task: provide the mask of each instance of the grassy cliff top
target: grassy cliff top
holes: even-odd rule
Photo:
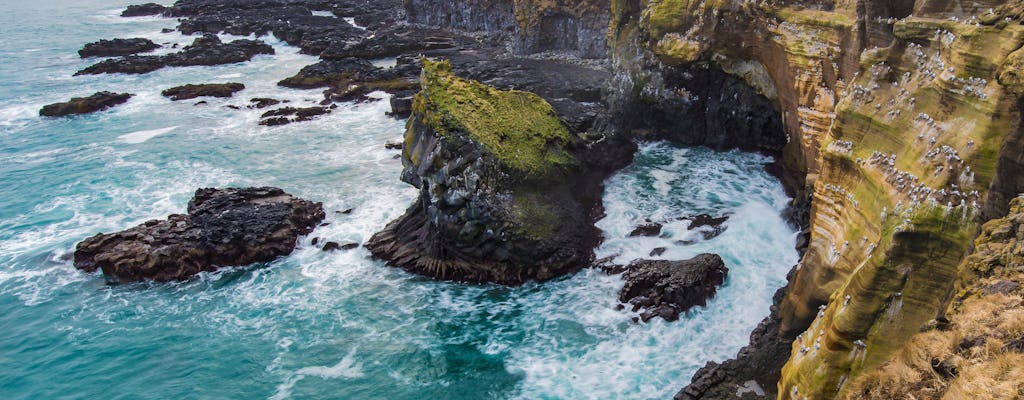
[[[460,78],[452,73],[450,62],[445,61],[435,62],[424,59],[421,80],[421,90],[415,97],[413,108],[425,124],[431,126],[441,138],[459,132],[464,132],[473,140],[480,143],[503,164],[528,175],[542,175],[555,167],[575,164],[575,159],[564,148],[572,139],[570,132],[557,116],[550,104],[535,94],[516,90],[502,91],[475,81]]]

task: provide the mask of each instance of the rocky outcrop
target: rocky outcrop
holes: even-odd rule
[[[130,17],[147,16],[160,15],[166,11],[166,7],[162,5],[154,3],[146,3],[139,5],[130,5],[121,13],[121,17]]]
[[[720,256],[713,254],[701,254],[691,259],[682,261],[654,260],[637,260],[630,263],[622,277],[626,282],[619,295],[619,301],[632,305],[632,311],[644,310],[640,315],[640,319],[646,322],[655,317],[660,317],[668,321],[676,321],[680,314],[695,306],[705,306],[707,299],[714,297],[718,286],[723,284],[727,276],[728,270]]]
[[[294,197],[277,188],[264,187],[256,188],[199,189],[188,205],[188,214],[174,214],[163,220],[152,220],[133,228],[113,234],[98,234],[79,243],[74,254],[74,266],[89,273],[100,269],[109,280],[123,282],[147,280],[166,281],[186,279],[202,271],[213,271],[221,267],[246,265],[259,262],[268,262],[293,252],[298,236],[310,233],[325,217],[322,205]]]
[[[190,45],[185,47],[179,52],[161,56],[129,56],[113,59],[108,59],[79,71],[75,75],[81,75],[111,73],[144,74],[169,66],[204,66],[236,63],[246,61],[259,54],[274,54],[273,47],[259,40],[240,39],[224,44],[216,35],[207,35],[197,39]]]
[[[147,38],[131,38],[129,39],[122,39],[102,40],[86,44],[78,52],[81,58],[94,57],[111,57],[124,56],[152,51],[161,47]]]
[[[226,98],[231,97],[237,92],[245,89],[244,85],[240,83],[223,83],[219,84],[188,84],[167,89],[161,92],[162,95],[176,101],[180,100],[193,99],[199,97],[213,97]]]
[[[404,215],[373,236],[366,246],[375,255],[392,265],[439,279],[516,284],[531,280],[546,280],[585,266],[592,260],[592,250],[599,237],[589,212],[598,200],[600,183],[615,164],[622,165],[609,153],[600,154],[605,168],[585,168],[604,146],[594,145],[592,151],[558,119],[550,105],[534,94],[517,91],[502,91],[454,75],[450,63],[423,61],[422,88],[416,95],[405,135],[402,180],[420,189],[420,196]],[[607,148],[632,153],[630,147],[617,144]]]
[[[40,116],[54,117],[65,116],[75,114],[85,114],[103,110],[126,102],[134,95],[125,93],[116,93],[104,91],[98,92],[90,96],[73,98],[66,102],[55,103],[44,106],[39,112]]]
[[[319,116],[331,113],[332,107],[316,106],[313,107],[283,107],[265,112],[261,116],[260,125],[271,126],[285,125],[294,122],[301,122],[311,120]]]

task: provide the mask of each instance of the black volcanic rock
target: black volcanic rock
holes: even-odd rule
[[[638,226],[632,231],[627,235],[630,237],[644,236],[649,237],[658,236],[661,232],[663,225],[659,223],[646,223]]]
[[[102,110],[127,102],[127,100],[134,95],[125,93],[116,93],[104,91],[99,92],[87,97],[83,97],[73,98],[66,102],[56,103],[47,105],[42,108],[39,113],[41,116],[54,117],[64,116],[74,114],[84,114]]]
[[[688,226],[689,230],[699,229],[704,239],[709,240],[722,234],[727,229],[723,224],[728,220],[729,216],[715,217],[705,214],[701,214],[690,218],[690,222]]]
[[[223,83],[221,84],[188,84],[167,89],[161,92],[162,95],[176,101],[181,100],[191,99],[204,96],[224,98],[231,97],[237,92],[246,88],[242,83]]]
[[[166,7],[162,5],[154,3],[147,3],[140,5],[130,5],[121,13],[121,17],[126,17],[149,16],[162,14],[166,9]]]
[[[188,205],[188,215],[174,214],[163,220],[151,220],[141,225],[113,234],[98,234],[79,243],[74,254],[74,266],[88,272],[100,270],[111,280],[124,282],[145,280],[166,281],[186,279],[202,271],[214,271],[220,267],[246,265],[258,262],[268,262],[293,252],[298,236],[309,234],[325,216],[321,203],[315,203],[294,197],[277,188],[263,187],[257,188],[198,189]]]
[[[310,65],[303,68],[295,75],[279,82],[279,86],[304,89],[322,87],[327,87],[332,83],[353,77],[356,73],[376,69],[371,63],[365,60],[354,58],[346,58],[335,60],[323,60],[315,64]]]
[[[331,107],[315,106],[317,107],[306,107],[302,108],[290,107],[284,107],[268,111],[261,115],[260,125],[271,126],[283,125],[289,123],[307,121],[312,119],[317,116],[327,114],[331,112]]]
[[[642,309],[641,318],[645,322],[658,315],[668,321],[675,321],[680,314],[695,306],[705,306],[707,299],[714,296],[718,287],[724,283],[728,270],[720,256],[713,254],[702,254],[689,260],[681,261],[653,260],[636,260],[629,264],[623,278],[626,282],[618,297],[620,302],[631,304],[634,312]]]
[[[162,56],[129,56],[113,59],[108,59],[79,71],[75,75],[111,73],[145,74],[167,66],[219,65],[247,61],[259,54],[275,54],[273,47],[259,40],[240,39],[225,44],[215,35],[207,35],[195,40],[191,45],[184,47],[182,51]]]
[[[148,39],[141,38],[120,39],[102,40],[86,44],[78,52],[81,58],[94,57],[112,57],[123,56],[152,51],[161,46]]]

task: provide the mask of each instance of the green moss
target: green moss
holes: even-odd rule
[[[528,175],[543,175],[555,167],[575,164],[575,158],[564,149],[571,142],[571,134],[548,103],[535,94],[521,91],[502,91],[475,81],[459,78],[452,73],[450,64],[446,61],[434,62],[424,59],[421,81],[421,91],[415,96],[413,110],[415,117],[434,130],[438,136],[445,137],[461,132],[482,145],[504,165]]]
[[[514,203],[515,205],[515,215],[512,228],[516,233],[536,239],[543,239],[549,237],[555,232],[557,219],[554,212],[546,206],[549,204],[535,195],[529,194],[516,196]]]
[[[700,43],[686,39],[674,33],[670,33],[658,41],[654,51],[659,55],[662,62],[668,65],[680,65],[692,63],[700,57],[702,50]]]

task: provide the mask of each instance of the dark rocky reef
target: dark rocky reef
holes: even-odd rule
[[[221,267],[246,265],[259,262],[268,262],[293,252],[298,236],[310,233],[325,216],[322,205],[294,197],[277,188],[253,188],[199,189],[188,205],[188,215],[174,214],[163,220],[152,220],[133,228],[113,234],[98,234],[79,243],[74,254],[74,266],[89,273],[100,269],[108,279],[121,282],[148,280],[165,281],[186,279],[202,271],[213,271]]]
[[[176,101],[180,100],[193,99],[199,97],[213,97],[226,98],[231,97],[237,92],[246,88],[242,83],[220,83],[218,84],[188,84],[167,89],[161,92],[162,95]]]
[[[165,12],[167,8],[162,5],[154,3],[146,3],[139,5],[130,5],[121,13],[121,17],[129,17],[148,16],[159,15]]]
[[[98,92],[90,96],[73,98],[66,102],[55,103],[44,106],[39,112],[40,116],[55,117],[77,114],[85,114],[103,110],[126,102],[134,95],[125,93],[116,93],[104,91]]]
[[[713,254],[701,254],[691,259],[682,261],[656,260],[637,260],[630,263],[622,277],[626,282],[620,293],[619,301],[630,304],[634,312],[642,310],[640,317],[645,323],[655,317],[660,317],[668,321],[676,321],[680,314],[695,306],[705,306],[707,300],[715,295],[718,287],[723,284],[727,276],[728,270],[720,256]]]
[[[284,107],[268,111],[261,115],[260,125],[271,126],[285,125],[294,122],[299,122],[311,120],[318,116],[330,113],[332,109],[331,107],[316,106],[312,107]]]
[[[547,280],[588,265],[592,258],[592,249],[600,238],[591,214],[599,202],[600,184],[608,173],[629,160],[634,147],[608,140],[606,144],[590,142],[570,132],[548,103],[532,93],[500,90],[455,76],[450,64],[424,61],[420,92],[416,95],[405,138],[402,180],[420,189],[420,196],[404,215],[387,226],[365,245],[373,254],[392,265],[439,279],[516,284],[531,280]],[[590,163],[600,160],[602,167]]]
[[[129,56],[113,59],[108,59],[79,71],[75,75],[111,73],[145,74],[169,66],[190,66],[227,64],[248,61],[254,56],[260,54],[274,54],[273,47],[259,40],[240,39],[224,44],[216,35],[205,35],[184,48],[179,52],[161,56]]]
[[[86,44],[78,52],[81,58],[94,57],[113,57],[124,56],[153,51],[161,46],[148,39],[142,38],[119,39],[103,40]]]

